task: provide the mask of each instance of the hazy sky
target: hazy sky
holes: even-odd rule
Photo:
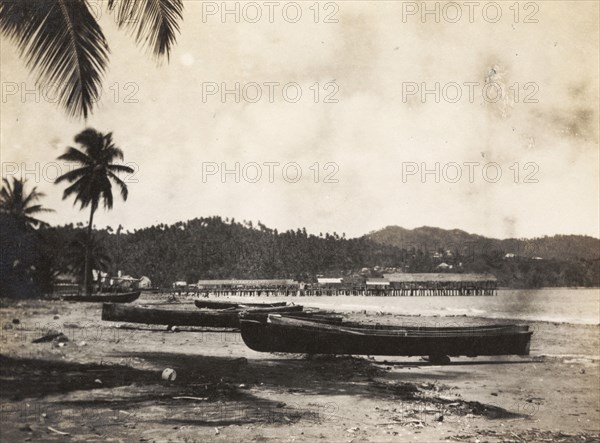
[[[44,218],[53,224],[86,221],[88,214],[61,200],[62,188],[51,183],[57,172],[56,159],[85,126],[113,132],[115,141],[125,152],[125,162],[135,164],[136,174],[127,178],[131,195],[126,203],[116,200],[113,212],[98,211],[96,226],[121,225],[129,229],[211,215],[258,221],[281,230],[304,227],[313,233],[338,231],[354,237],[391,224],[411,228],[425,225],[459,229],[495,237],[528,237],[560,233],[599,235],[599,10],[597,1],[520,3],[518,18],[511,2],[500,2],[500,11],[483,1],[470,12],[468,4],[439,2],[439,24],[433,14],[421,17],[422,2],[321,2],[316,24],[314,2],[298,2],[303,15],[295,24],[296,7],[284,1],[274,7],[273,24],[269,19],[269,7],[262,2],[240,8],[239,24],[234,15],[202,14],[221,7],[221,2],[186,1],[183,27],[169,64],[158,67],[117,28],[110,14],[99,19],[111,47],[111,61],[100,106],[87,122],[68,119],[51,101],[53,92],[21,95],[24,88],[34,89],[34,82],[10,42],[1,39],[1,147],[2,175],[25,175],[48,195],[43,203],[57,211]],[[234,91],[236,82],[240,84],[239,104],[234,93],[203,95],[223,86]],[[223,166],[233,171],[239,163],[239,184],[234,173],[221,176]],[[441,94],[420,94],[424,88],[434,91],[437,82]],[[262,18],[253,24],[257,8],[262,8]],[[422,177],[422,167],[435,171]],[[299,86],[302,96],[293,104]],[[338,103],[325,103],[327,95]],[[294,183],[299,168],[303,176]]]

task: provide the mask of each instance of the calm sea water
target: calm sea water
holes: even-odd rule
[[[410,315],[434,315],[447,316],[464,315],[476,317],[515,319],[581,324],[600,324],[600,289],[577,289],[554,288],[537,290],[499,290],[497,296],[412,297],[365,297],[361,296],[305,297],[261,297],[260,301],[274,301],[279,299],[305,305],[328,309],[380,311]]]

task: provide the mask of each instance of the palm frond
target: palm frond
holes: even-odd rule
[[[112,209],[113,205],[113,197],[110,180],[105,176],[103,176],[101,185],[102,193],[102,198],[105,209]]]
[[[124,201],[126,201],[128,196],[128,190],[127,186],[124,181],[123,181],[115,174],[111,171],[107,172],[114,182],[118,185],[120,189],[121,195]]]
[[[37,201],[41,198],[46,196],[45,193],[37,191],[37,187],[34,187],[29,193],[23,200],[23,203],[22,203],[24,207],[28,206],[31,202]]]
[[[115,145],[112,139],[112,132],[105,135],[103,139],[103,155],[106,160],[110,163],[116,159],[124,160],[124,154],[122,150]]]
[[[70,116],[87,118],[100,95],[102,78],[107,66],[109,49],[101,29],[84,0],[0,0],[0,32],[15,43],[29,68],[36,73],[38,85],[58,86],[58,102]]]
[[[117,23],[120,28],[126,28],[135,39],[136,43],[147,47],[158,61],[163,55],[168,59],[172,48],[176,41],[176,36],[180,29],[180,21],[182,20],[183,6],[183,0],[109,0],[108,5],[109,10],[117,12]]]
[[[47,227],[51,226],[48,223],[30,216],[25,216],[24,219],[30,226],[41,227]]]
[[[85,153],[77,149],[72,147],[68,147],[66,153],[59,156],[57,159],[76,163],[80,163],[84,165],[89,165],[93,163],[93,159]]]
[[[117,172],[121,172],[131,174],[132,174],[136,171],[134,169],[128,166],[119,164],[111,164],[106,168],[110,171]]]
[[[71,183],[86,175],[92,171],[92,166],[86,166],[69,171],[62,175],[56,178],[54,183],[57,184],[65,180]]]
[[[3,178],[2,181],[3,185],[1,190],[0,191],[0,201],[3,205],[8,203],[13,197],[12,187],[11,186],[9,181],[5,178]],[[13,180],[15,180],[14,177]]]
[[[85,175],[68,187],[63,191],[63,199],[67,199],[71,195],[75,194],[74,206],[78,201],[81,205],[82,209],[88,205],[91,201],[91,197],[85,192],[87,181],[89,181]]]
[[[111,146],[106,146],[103,151],[104,158],[110,162],[114,161],[116,159],[122,160],[124,159],[124,155],[123,151],[119,148],[113,145],[109,145]]]
[[[96,159],[96,158],[104,146],[104,137],[102,133],[92,128],[88,128],[83,131],[79,133],[74,137],[74,141],[84,147],[87,153],[92,159]]]
[[[54,210],[53,209],[45,208],[41,205],[36,205],[25,208],[23,212],[28,215],[31,215],[39,213],[44,213],[54,212]]]

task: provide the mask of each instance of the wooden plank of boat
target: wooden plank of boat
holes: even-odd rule
[[[281,313],[300,312],[304,309],[302,305],[285,305],[287,306],[265,307],[251,307],[247,308],[242,305],[239,309],[240,312],[257,313]]]
[[[132,323],[155,324],[179,326],[215,327],[230,328],[239,328],[239,309],[213,310],[195,310],[191,311],[187,310],[163,309],[138,306],[125,306],[106,303],[103,305],[102,316],[102,320]],[[277,312],[297,312],[302,310],[303,306],[295,305],[297,306],[280,307]],[[263,309],[253,309],[248,312],[255,313],[261,313]],[[285,307],[289,311],[284,311]]]
[[[406,325],[389,325],[361,323],[344,321],[343,324],[344,327],[357,328],[370,330],[374,332],[381,331],[392,331],[399,330],[420,331],[424,332],[431,331],[455,331],[457,332],[496,331],[500,329],[515,329],[528,331],[529,326],[525,325],[515,324],[476,325],[466,326],[431,326],[419,325],[412,322]]]
[[[268,322],[263,322],[241,319],[241,329],[242,337],[247,346],[256,351],[319,354],[377,355],[402,356],[418,356],[429,355],[435,362],[442,356],[517,355],[528,355],[532,332],[522,326],[484,330],[459,331],[455,330],[421,331],[401,329],[394,331],[379,331],[374,333],[372,328],[346,328],[341,326],[312,322],[307,320],[271,315]]]
[[[134,301],[138,299],[140,295],[140,291],[134,291],[136,292],[120,293],[101,294],[83,295],[64,295],[60,297],[61,300],[75,302],[96,302],[119,303],[129,303]]]
[[[381,327],[377,325],[346,322],[330,326],[315,323],[309,318],[304,319],[286,316],[285,319],[278,315],[269,315],[268,322],[286,326],[294,326],[306,329],[328,329],[336,331],[344,331],[350,333],[357,333],[373,335],[397,335],[405,337],[410,336],[435,336],[437,337],[450,335],[455,336],[461,336],[477,334],[478,335],[502,334],[511,332],[528,331],[530,326],[524,325],[495,325],[483,326],[451,327],[447,328],[443,327],[432,328],[416,327],[388,326]]]
[[[448,334],[458,335],[481,334],[494,334],[515,331],[528,331],[529,327],[525,325],[506,324],[502,325],[467,326],[468,327],[435,327],[407,326],[368,324],[352,322],[343,322],[331,327],[334,329],[346,331],[359,332],[374,335],[400,335],[404,336],[411,335],[433,335],[438,336]],[[292,316],[286,316],[285,325],[293,325],[304,328],[327,328],[329,327],[316,324],[308,317],[304,322],[302,318],[295,318]],[[278,315],[269,315],[269,321],[276,324],[283,324]]]
[[[248,307],[264,307],[262,308],[271,307],[276,307],[285,306],[288,304],[285,302],[261,303],[254,303],[238,302],[226,300],[219,300],[197,299],[194,300],[195,306],[199,308],[218,309],[224,309],[232,307],[236,308],[241,306]]]
[[[313,322],[327,323],[332,324],[341,324],[343,321],[343,317],[337,314],[331,313],[328,311],[320,311],[304,311],[284,313],[278,314],[291,318],[309,319]],[[251,312],[247,311],[242,311],[239,315],[241,319],[252,320],[266,322],[270,313],[266,312],[259,312],[255,311]]]

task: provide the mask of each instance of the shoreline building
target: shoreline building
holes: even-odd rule
[[[497,280],[493,275],[485,274],[433,273],[390,273],[378,278],[330,277],[318,277],[315,283],[303,283],[288,279],[240,279],[200,280],[195,284],[187,287],[193,286],[193,292],[206,295],[223,296],[480,296],[495,295],[498,287]]]
[[[196,285],[197,292],[219,296],[235,295],[240,296],[275,296],[279,295],[288,296],[297,296],[300,289],[300,284],[294,280],[288,279],[250,279],[246,280],[240,279],[228,279],[224,280],[199,280]]]
[[[389,296],[453,296],[486,295],[495,295],[498,287],[497,279],[493,275],[487,274],[481,274],[437,273],[396,273],[392,274],[384,274],[384,278],[390,282]]]

